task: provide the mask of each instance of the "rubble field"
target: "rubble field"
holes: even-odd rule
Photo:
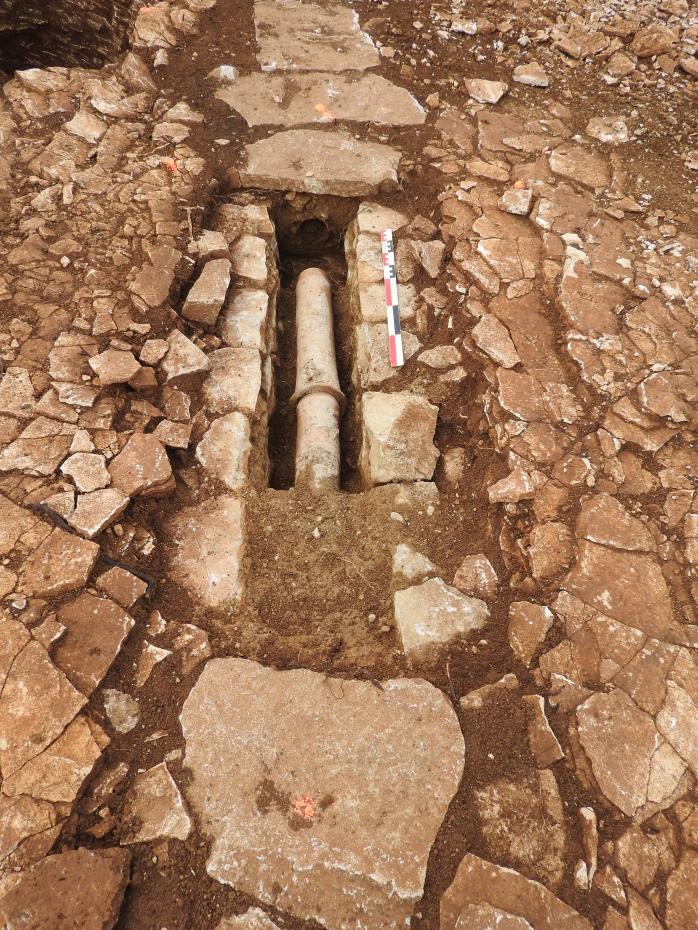
[[[698,455],[694,438],[698,421],[698,15],[689,0],[472,0],[379,0],[58,0],[51,4],[8,1],[0,16],[0,929],[20,930],[698,930]],[[308,280],[330,292],[337,377],[329,383],[319,356],[303,363],[299,308]],[[392,229],[404,365],[391,366],[382,233]],[[314,480],[301,471],[301,447],[315,456]]]

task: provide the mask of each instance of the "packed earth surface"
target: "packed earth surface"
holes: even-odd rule
[[[690,930],[698,928],[698,454],[698,193],[698,12],[690,0],[159,0],[0,0],[0,927],[7,930]],[[296,284],[313,267],[330,287],[339,388],[299,397]],[[323,395],[340,412],[338,480],[316,488],[294,467],[303,399]],[[392,231],[405,365],[390,365],[381,235]]]

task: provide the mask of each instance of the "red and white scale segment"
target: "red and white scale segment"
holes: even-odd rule
[[[381,248],[383,265],[385,289],[390,361],[391,367],[401,367],[404,363],[403,347],[401,330],[393,233],[392,229],[384,229],[381,233]]]

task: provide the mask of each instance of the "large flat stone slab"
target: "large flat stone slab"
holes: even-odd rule
[[[199,505],[185,508],[173,516],[167,523],[167,530],[173,545],[170,561],[171,578],[187,590],[195,602],[203,606],[218,608],[241,599],[243,589],[241,567],[244,551],[244,509],[241,500],[231,496],[222,496]]]
[[[278,133],[247,146],[247,165],[239,174],[244,187],[294,191],[352,197],[378,193],[383,189],[393,189],[397,184],[397,170],[401,155],[396,149],[378,143],[362,142],[345,133],[295,129]]]
[[[338,74],[324,72],[320,73],[270,75],[252,74],[243,77],[217,91],[216,96],[241,114],[249,126],[274,125],[290,127],[318,123],[331,123],[338,120],[398,126],[403,125],[417,125],[425,122],[426,112],[407,90],[376,74]]]
[[[186,701],[180,718],[187,749],[184,764],[193,774],[187,797],[212,845],[206,869],[213,878],[278,909],[336,930],[392,930],[405,925],[422,894],[429,852],[464,769],[464,743],[453,708],[442,693],[424,680],[399,679],[381,683],[333,679],[307,670],[277,671],[240,658],[210,660]]]
[[[370,37],[360,29],[357,12],[337,3],[318,4],[296,0],[256,0],[254,7],[255,28],[259,51],[256,57],[263,71],[286,70],[360,71],[379,64],[379,54]]]

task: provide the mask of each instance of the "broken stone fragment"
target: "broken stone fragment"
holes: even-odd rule
[[[389,352],[388,328],[386,323],[363,323],[355,328],[355,340],[356,346],[354,380],[364,389],[378,387],[396,374],[396,369],[391,366]],[[422,347],[417,337],[406,330],[402,330],[404,360],[409,359]]]
[[[661,637],[673,622],[673,611],[666,583],[658,564],[649,557],[633,553],[616,551],[584,540],[579,540],[577,562],[563,581],[562,587],[602,613],[653,636]]]
[[[597,117],[588,121],[586,128],[586,133],[601,142],[609,144],[617,144],[627,142],[629,138],[628,130],[625,121],[622,117]]]
[[[253,348],[261,352],[266,349],[267,339],[267,324],[269,312],[269,295],[263,290],[255,288],[235,289],[229,296],[219,321],[219,330],[224,343],[231,348]]]
[[[483,600],[496,597],[498,589],[498,580],[496,572],[487,558],[482,553],[466,557],[458,568],[453,580],[453,586],[463,593]]]
[[[533,197],[533,192],[528,189],[511,188],[502,195],[498,202],[499,209],[505,212],[515,215],[528,216],[531,208]]]
[[[420,580],[427,576],[438,572],[437,567],[426,556],[414,550],[409,544],[399,543],[394,550],[392,567],[394,575],[401,575],[408,581]]]
[[[472,337],[478,347],[497,363],[505,368],[511,368],[520,363],[520,358],[507,328],[492,314],[484,314],[472,330]]]
[[[99,545],[82,539],[57,527],[49,535],[25,561],[21,573],[21,588],[26,594],[45,597],[61,594],[80,588],[86,584],[99,555]]]
[[[182,676],[187,676],[212,654],[207,633],[193,624],[186,623],[182,624],[172,620],[168,625],[168,631],[171,630],[175,634],[172,640],[172,648],[178,652]]]
[[[63,474],[72,478],[78,490],[82,492],[89,492],[106,487],[110,482],[110,476],[107,470],[104,456],[92,453],[75,453],[65,460],[60,469]]]
[[[451,704],[440,691],[422,680],[401,679],[382,682],[380,688],[363,681],[333,679],[308,670],[278,671],[244,659],[227,658],[210,660],[185,702],[180,718],[186,746],[184,765],[192,773],[186,796],[212,843],[206,866],[210,877],[302,920],[315,920],[325,926],[403,927],[423,894],[428,854],[463,772],[465,745]],[[334,688],[341,684],[342,698],[337,701]],[[318,849],[333,850],[331,855],[318,855]]]
[[[123,383],[130,381],[140,370],[141,366],[134,356],[132,352],[113,349],[109,349],[89,359],[90,366],[100,379],[100,382],[104,385]]]
[[[528,710],[528,736],[529,748],[538,768],[548,768],[565,756],[558,741],[548,722],[543,697],[539,695],[525,695],[521,697]]]
[[[389,394],[366,392],[362,398],[363,437],[360,462],[360,469],[364,480],[368,486],[395,481],[431,480],[439,454],[433,440],[439,408],[431,404],[423,397],[409,392],[397,392]]]
[[[450,886],[442,897],[440,907],[440,930],[459,930],[466,927],[471,930],[468,918],[472,914],[471,907],[486,905],[505,915],[504,919],[519,918],[519,924],[513,923],[512,930],[525,930],[529,927],[542,930],[592,930],[592,923],[554,895],[543,885],[528,879],[512,869],[498,866],[469,853],[463,859]],[[483,930],[501,924],[503,930],[507,925],[497,917],[497,924],[484,925]]]
[[[89,697],[102,680],[121,649],[123,643],[134,625],[134,620],[120,607],[112,601],[84,592],[75,599],[62,605],[57,611],[58,621],[66,627],[66,632],[55,649],[53,657],[56,665],[82,693]]]
[[[173,485],[173,477],[168,455],[162,443],[152,434],[134,433],[120,453],[112,461],[108,467],[113,486],[131,498],[139,495],[148,496],[169,493]]]
[[[103,697],[105,712],[111,725],[117,732],[122,734],[130,732],[137,725],[140,714],[139,704],[133,697],[123,692],[113,689],[104,689]]]
[[[422,352],[419,356],[419,361],[431,368],[438,370],[444,370],[454,365],[458,364],[461,360],[461,355],[459,349],[453,345],[442,345]]]
[[[252,284],[263,285],[266,281],[269,271],[267,264],[267,248],[265,240],[261,237],[243,233],[233,244],[231,248],[231,260],[233,271],[237,278],[247,278]]]
[[[148,584],[140,578],[125,569],[115,565],[98,577],[95,583],[97,587],[104,591],[109,597],[125,609],[129,608],[147,592]]]
[[[516,601],[511,604],[509,610],[508,640],[511,648],[518,659],[527,667],[531,664],[533,657],[544,641],[553,623],[553,615],[548,607],[524,601]]]
[[[618,688],[609,693],[598,693],[591,696],[576,709],[577,729],[580,742],[599,788],[606,798],[628,816],[636,816],[650,801],[661,804],[667,802],[673,795],[685,770],[685,765],[673,750],[657,752],[661,745],[659,734],[651,716],[638,708],[631,698]]]
[[[255,413],[262,383],[261,357],[258,350],[249,348],[223,348],[210,353],[210,373],[204,384],[203,390],[207,408],[214,414],[228,414],[235,410],[239,410],[251,417]]]
[[[29,371],[23,368],[9,368],[0,382],[0,413],[6,414],[23,419],[31,417],[35,402],[35,392],[30,377]]]
[[[173,653],[169,650],[158,647],[151,643],[144,641],[136,660],[133,679],[134,685],[138,690],[146,683],[155,666],[167,658]]]
[[[173,330],[167,338],[168,350],[161,363],[161,368],[165,375],[168,382],[180,377],[209,370],[210,365],[209,360],[205,353],[199,348],[179,330]]]
[[[547,582],[556,577],[570,565],[573,560],[575,551],[573,534],[566,525],[555,521],[535,525],[531,532],[528,554],[532,576],[539,582]]]
[[[108,124],[87,110],[80,109],[73,118],[64,124],[64,129],[68,132],[83,139],[87,142],[92,143],[96,143],[100,140],[107,130]]]
[[[530,86],[543,88],[549,86],[550,81],[546,72],[538,62],[532,61],[533,62],[517,66],[513,72],[513,79],[515,82]]]
[[[458,590],[445,584],[441,578],[435,578],[395,593],[394,598],[395,620],[405,655],[413,662],[430,658],[432,653],[454,641],[461,641],[484,626],[489,616],[488,608],[483,601],[465,596]]]
[[[167,522],[167,530],[174,547],[170,560],[171,577],[174,582],[183,586],[199,605],[217,608],[222,607],[227,603],[239,601],[242,595],[242,561],[244,554],[244,507],[240,500],[231,496],[223,496],[180,511]]]
[[[502,82],[479,79],[466,79],[464,82],[469,95],[474,99],[481,103],[488,103],[493,104],[498,102],[508,89],[508,85]]]
[[[208,261],[187,296],[182,307],[182,315],[186,318],[210,326],[214,325],[223,306],[230,282],[231,264],[228,259],[222,258]]]
[[[91,540],[98,535],[124,512],[129,502],[130,498],[117,488],[105,488],[87,493],[78,495],[75,507],[66,516],[66,521],[81,535]]]
[[[121,841],[122,845],[145,842],[151,842],[158,839],[174,839],[185,840],[191,831],[191,822],[178,789],[165,762],[137,774],[125,798],[122,813],[122,821],[124,825]]]
[[[28,930],[68,930],[75,927],[84,930],[112,930],[118,918],[130,870],[130,853],[120,849],[92,849],[80,848],[47,857],[0,886],[0,924],[8,927],[16,925],[18,915],[22,915],[22,926]]]
[[[610,170],[606,160],[585,148],[569,143],[565,143],[554,150],[549,157],[550,169],[556,174],[577,182],[592,189],[598,189],[606,187],[610,180]]]
[[[208,474],[219,480],[230,490],[238,490],[248,481],[249,458],[251,449],[249,420],[241,413],[235,412],[215,419],[196,448],[196,457]]]
[[[645,524],[640,520],[631,516],[623,505],[614,497],[606,493],[600,493],[583,503],[577,519],[577,535],[599,544],[625,550],[656,551],[656,542]]]

